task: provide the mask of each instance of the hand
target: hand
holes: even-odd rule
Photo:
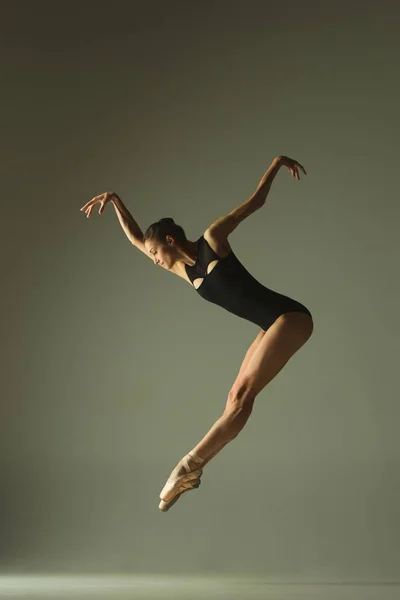
[[[95,197],[83,206],[80,210],[85,212],[87,214],[87,218],[89,218],[94,206],[98,203],[100,203],[99,214],[103,214],[102,213],[106,204],[113,200],[118,198],[118,195],[114,192],[106,192],[102,194]]]
[[[298,170],[300,168],[306,176],[306,174],[307,174],[303,166],[299,163],[297,161],[285,156],[280,156],[278,160],[280,165],[287,167],[293,176],[294,177],[298,180],[300,180],[300,178]]]

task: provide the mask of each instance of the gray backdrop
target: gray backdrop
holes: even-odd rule
[[[1,572],[251,573],[282,581],[399,581],[399,418],[398,391],[399,325],[398,241],[399,191],[398,171],[400,10],[398,2],[363,1],[363,10],[349,2],[174,1],[162,2],[2,2],[1,43],[2,293]],[[176,462],[199,441],[220,414],[247,349],[259,331],[256,326],[202,300],[188,284],[153,264],[126,239],[111,205],[88,220],[78,209],[95,195],[115,189],[143,229],[163,216],[172,216],[194,242],[212,222],[250,197],[276,154],[285,154],[302,162],[310,174],[299,182],[282,170],[275,180],[265,206],[239,226],[229,240],[240,260],[260,282],[305,304],[314,315],[315,335],[260,394],[246,428],[205,468],[200,489],[187,494],[165,515],[158,510],[159,493]]]

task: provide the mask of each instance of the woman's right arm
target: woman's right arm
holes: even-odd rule
[[[148,253],[144,245],[143,238],[143,233],[139,226],[121,200],[116,194],[111,200],[120,223],[126,235],[133,245],[143,252],[149,259],[153,261],[152,257]]]
[[[121,226],[130,242],[138,248],[153,261],[153,260],[145,248],[143,240],[143,233],[138,224],[128,210],[119,197],[115,192],[107,192],[95,197],[83,206],[80,210],[85,212],[88,218],[96,204],[100,204],[99,215],[103,212],[105,205],[111,202],[113,205]]]
[[[129,240],[134,244],[138,241],[143,242],[143,233],[135,220],[129,211],[125,206],[120,198],[115,194],[111,197],[110,201],[113,205],[121,226]]]

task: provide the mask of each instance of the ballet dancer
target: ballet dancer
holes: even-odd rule
[[[272,182],[282,166],[287,168],[295,179],[300,180],[299,170],[306,174],[304,167],[295,160],[285,156],[277,156],[273,161],[250,198],[226,215],[213,222],[196,241],[188,240],[182,227],[175,223],[172,218],[163,218],[149,226],[144,234],[116,192],[106,192],[93,198],[80,209],[89,217],[95,205],[99,205],[99,215],[108,203],[112,204],[125,234],[134,246],[140,250],[157,265],[180,277],[190,284],[203,299],[216,304],[230,312],[257,325],[261,329],[247,351],[236,378],[229,392],[224,412],[198,444],[181,459],[170,475],[160,494],[159,510],[166,512],[185,492],[199,487],[204,466],[227,444],[235,438],[243,428],[252,412],[255,398],[311,336],[314,326],[311,313],[303,304],[289,297],[267,288],[255,279],[241,263],[231,248],[228,238],[243,220],[265,205]],[[257,239],[251,241],[256,248]]]

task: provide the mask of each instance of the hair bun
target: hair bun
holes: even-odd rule
[[[169,217],[167,218],[163,218],[159,220],[159,223],[170,224],[174,224],[174,219]]]

